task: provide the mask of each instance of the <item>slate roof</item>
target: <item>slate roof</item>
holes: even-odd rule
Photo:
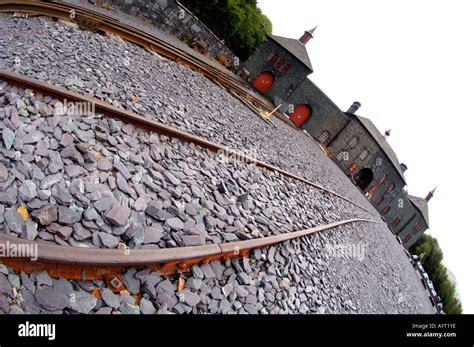
[[[428,204],[426,200],[422,198],[409,195],[408,196],[408,197],[411,202],[421,213],[425,221],[427,226],[429,227],[429,221]]]
[[[270,38],[276,42],[294,56],[308,68],[313,71],[311,63],[305,46],[296,39],[287,38],[274,35],[271,35]]]
[[[394,151],[383,136],[370,119],[360,116],[348,113],[345,113],[350,116],[354,117],[359,120],[359,121],[366,129],[382,149],[389,159],[403,181],[406,184],[405,178],[401,169],[399,161]]]

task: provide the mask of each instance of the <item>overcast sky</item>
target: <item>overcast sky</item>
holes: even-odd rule
[[[259,0],[259,6],[273,23],[273,34],[298,39],[306,29],[319,25],[314,38],[307,45],[314,72],[310,77],[344,112],[357,99],[362,105],[357,114],[370,118],[381,132],[391,128],[393,134],[387,139],[396,152],[400,161],[408,165],[406,176],[409,194],[425,197],[429,190],[438,186],[435,196],[429,203],[430,233],[439,240],[447,266],[455,274],[465,313],[474,313],[474,233],[471,220],[471,199],[473,192],[472,153],[474,137],[473,120],[474,100],[472,96],[474,79],[474,1],[399,0],[395,1],[343,0]]]

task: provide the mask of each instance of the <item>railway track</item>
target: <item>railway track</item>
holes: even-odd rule
[[[34,261],[28,258],[2,257],[1,262],[17,271],[23,271],[29,273],[46,270],[53,276],[79,280],[111,278],[119,276],[124,269],[130,267],[141,268],[148,267],[167,275],[179,272],[187,272],[192,264],[238,256],[246,256],[251,250],[283,242],[297,238],[329,230],[352,223],[380,223],[369,219],[349,219],[294,232],[250,240],[199,246],[149,250],[107,249],[68,247],[37,241],[29,241],[0,233],[0,246],[5,247],[13,244],[17,247],[36,247],[38,258]],[[0,13],[22,13],[43,15],[75,23],[82,27],[105,33],[110,33],[185,65],[203,75],[226,89],[255,112],[259,110],[271,111],[272,105],[250,94],[245,82],[174,47],[162,40],[141,30],[120,22],[111,17],[70,4],[34,1],[10,1],[0,0]],[[200,137],[122,109],[117,108],[101,100],[80,94],[5,70],[0,70],[0,79],[12,85],[29,89],[70,102],[84,102],[94,104],[96,112],[119,119],[126,123],[131,123],[138,127],[197,145],[214,152],[224,151],[230,155],[235,155],[243,160],[301,182],[343,200],[376,217],[376,214],[357,203],[339,194],[316,183],[270,164],[246,156],[236,150],[228,148]]]
[[[259,114],[258,109],[270,113],[274,107],[267,101],[253,95],[245,82],[229,72],[225,73],[217,68],[200,60],[160,39],[141,30],[121,22],[112,17],[77,6],[70,4],[53,2],[31,1],[10,1],[0,0],[0,12],[7,13],[19,13],[43,15],[74,23],[82,27],[96,31],[116,35],[125,40],[136,44],[186,66],[208,78],[229,91],[254,112]],[[292,125],[290,121],[278,112],[274,112],[277,116],[288,124]]]
[[[27,258],[5,257],[0,261],[18,271],[23,271],[28,273],[46,270],[53,276],[69,279],[95,279],[118,276],[124,268],[133,267],[150,267],[164,274],[169,274],[188,271],[190,266],[197,263],[206,262],[217,259],[225,259],[235,256],[246,256],[250,250],[333,229],[350,223],[379,223],[378,221],[361,218],[356,218],[336,222],[290,233],[249,240],[209,245],[150,250],[106,249],[70,247],[49,244],[44,242],[22,240],[12,236],[0,233],[0,244],[4,248],[15,243],[17,248],[28,247],[37,247],[37,258],[34,262]],[[125,123],[130,123],[147,131],[151,131],[192,143],[204,148],[215,152],[222,150],[242,156],[238,151],[224,147],[200,137],[122,109],[113,106],[101,100],[69,91],[64,88],[51,85],[42,81],[4,70],[0,70],[0,80],[19,87],[26,88],[69,102],[85,102],[94,104],[96,112],[106,116],[120,119]],[[316,183],[264,162],[250,158],[242,158],[262,168],[278,172],[283,175],[300,181],[306,184],[343,200],[376,217],[376,215],[362,206],[339,194]]]

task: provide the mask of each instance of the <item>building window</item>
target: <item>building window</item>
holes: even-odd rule
[[[318,139],[318,143],[319,142],[323,144],[325,144],[328,140],[330,136],[330,133],[328,131],[324,131],[319,135]]]
[[[384,200],[384,197],[382,196],[381,196],[374,202],[376,205],[380,205]]]
[[[267,60],[270,65],[275,65],[278,60],[280,59],[278,55],[273,53],[271,53],[268,59],[269,60]]]
[[[377,186],[373,186],[373,188],[372,186],[368,192],[371,194],[375,193],[376,189],[377,191]]]
[[[395,189],[395,184],[393,183],[388,187],[387,192],[388,193],[392,193]]]
[[[395,227],[399,225],[401,221],[401,218],[398,216],[396,217],[392,220],[392,225]]]
[[[280,58],[274,65],[274,66],[278,71],[281,68],[284,63],[285,63],[283,59]]]
[[[348,172],[352,174],[357,168],[357,166],[354,162],[353,164],[349,166],[348,171]]]
[[[382,214],[386,215],[390,210],[391,208],[390,206],[386,206],[382,211]]]
[[[359,141],[359,138],[355,136],[351,138],[348,143],[348,146],[352,149],[356,147]]]
[[[403,240],[404,244],[405,243],[410,240],[412,236],[410,234],[406,236]]]
[[[336,157],[336,159],[340,162],[346,158],[347,158],[347,152],[343,150],[341,150]]]
[[[294,83],[290,85],[287,90],[287,95],[291,95],[294,91],[296,88],[296,83],[295,85]]]
[[[420,231],[422,228],[422,224],[419,222],[415,224],[415,229],[416,231]]]
[[[389,175],[385,174],[379,179],[379,184],[383,184],[386,180],[388,176]]]
[[[291,65],[287,63],[285,64],[284,64],[280,71],[283,74],[287,74],[289,70],[291,67]]]
[[[365,160],[368,156],[369,155],[369,151],[366,149],[365,149],[360,153],[359,158],[361,161]]]

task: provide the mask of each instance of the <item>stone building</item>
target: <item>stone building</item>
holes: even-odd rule
[[[276,36],[268,36],[268,38],[249,58],[245,64],[255,89],[265,95],[276,104],[278,104],[287,99],[304,80],[307,76],[313,72],[310,60],[305,45],[301,42],[307,42],[312,36],[315,29],[308,31],[298,40]]]
[[[404,176],[407,166],[399,161],[396,154],[387,141],[390,131],[383,134],[378,130],[371,120],[355,114],[361,106],[359,102],[355,103],[344,113],[329,97],[307,77],[314,72],[305,46],[314,35],[315,28],[305,32],[299,40],[275,36],[270,36],[247,61],[245,65],[250,74],[253,87],[281,107],[297,127],[305,130],[326,148],[333,160],[371,202],[389,226],[393,233],[400,236],[405,247],[410,247],[428,227],[428,200],[409,195],[405,189],[407,183]]]

